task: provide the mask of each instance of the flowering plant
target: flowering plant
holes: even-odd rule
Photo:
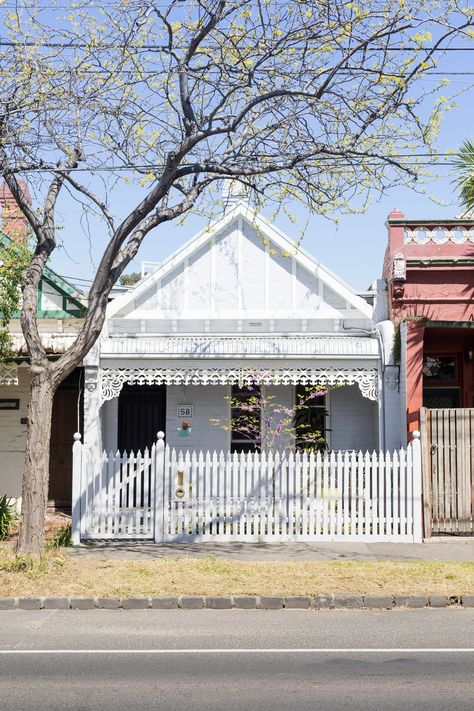
[[[231,413],[230,420],[220,419],[210,419],[211,423],[219,426],[224,430],[233,432],[234,438],[254,443],[257,449],[292,449],[322,451],[327,448],[325,420],[327,413],[324,407],[324,397],[328,390],[319,385],[297,386],[295,404],[291,406],[278,403],[275,396],[269,393],[267,389],[255,384],[244,384],[238,392],[225,398],[230,405]],[[262,378],[256,381],[267,384],[266,379]]]
[[[181,424],[181,429],[186,430],[192,429],[191,428],[190,423],[186,421],[183,421]]]

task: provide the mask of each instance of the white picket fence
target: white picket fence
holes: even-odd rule
[[[76,544],[82,539],[152,539],[158,542],[209,541],[251,541],[255,542],[368,540],[375,541],[422,541],[421,470],[420,443],[418,436],[407,448],[392,452],[268,453],[203,453],[169,450],[160,432],[157,444],[142,453],[104,453],[98,462],[76,434],[73,449],[73,538]]]

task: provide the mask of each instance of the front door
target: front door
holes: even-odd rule
[[[150,449],[157,439],[157,431],[165,432],[166,416],[166,385],[124,385],[119,397],[118,418],[118,447],[119,451],[133,452],[142,451],[147,447]]]
[[[72,452],[73,436],[75,432],[82,432],[82,415],[83,403],[81,381],[82,383],[82,369],[78,368],[61,383],[54,396],[52,417],[50,455],[50,471],[48,500],[53,503],[56,509],[70,509],[72,488]]]

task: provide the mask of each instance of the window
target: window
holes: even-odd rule
[[[460,377],[459,358],[457,354],[446,355],[440,354],[428,354],[424,355],[423,364],[423,406],[430,408],[451,408],[460,406]]]
[[[446,387],[442,388],[424,388],[423,393],[423,406],[431,409],[438,408],[459,408],[460,392],[458,388],[451,388]]]
[[[327,425],[327,393],[317,390],[316,386],[300,385],[296,385],[295,401],[296,411],[294,419],[294,423],[296,436],[296,445],[297,449],[317,450],[325,450],[327,447],[326,437],[328,432]]]
[[[259,451],[261,444],[261,403],[260,386],[255,386],[244,387],[232,386],[231,405],[231,452],[244,452]]]
[[[442,355],[434,355],[426,354],[423,360],[423,377],[425,385],[428,385],[432,383],[435,385],[441,381],[444,382],[457,382],[457,359],[455,355],[448,356]]]

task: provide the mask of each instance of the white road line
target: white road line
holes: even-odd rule
[[[0,649],[0,655],[201,655],[206,654],[210,655],[221,654],[239,655],[252,654],[283,654],[287,655],[296,654],[422,654],[474,654],[474,648],[216,648],[208,649],[200,648],[192,649],[188,648],[180,649],[36,649]]]

